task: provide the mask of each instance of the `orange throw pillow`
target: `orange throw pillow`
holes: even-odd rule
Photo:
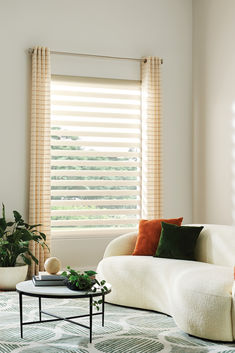
[[[139,225],[139,233],[137,239],[136,245],[134,251],[132,255],[136,255],[153,256],[155,255],[158,245],[161,233],[161,222],[169,223],[174,225],[181,226],[182,221],[183,217],[179,218],[173,219],[165,219],[143,220],[145,219],[140,220]]]

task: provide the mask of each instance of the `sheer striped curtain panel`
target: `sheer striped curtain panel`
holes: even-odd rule
[[[43,47],[35,47],[32,56],[32,85],[31,108],[31,126],[30,171],[30,187],[29,210],[29,220],[30,224],[43,224],[37,229],[46,234],[48,247],[50,245],[50,185],[50,148],[50,82],[51,78],[50,63],[50,49]],[[43,249],[34,242],[30,244],[30,251],[40,260],[37,266],[33,261],[30,267],[29,274],[30,277],[44,270],[44,263],[49,254],[47,248]]]
[[[162,177],[161,154],[161,86],[160,75],[161,59],[156,57],[148,57],[143,60],[141,65],[142,79],[142,219],[153,219],[162,217]]]

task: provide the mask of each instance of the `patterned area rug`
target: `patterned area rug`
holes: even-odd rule
[[[101,316],[95,316],[93,319],[93,343],[89,344],[88,330],[73,324],[67,323],[62,321],[24,326],[24,339],[20,339],[18,300],[18,295],[14,292],[0,293],[0,353],[63,353],[96,353],[100,352],[105,353],[148,353],[163,352],[168,353],[172,352],[177,353],[204,353],[208,352],[215,353],[235,353],[235,344],[217,344],[213,342],[206,341],[191,337],[179,330],[174,323],[172,318],[162,314],[134,309],[125,308],[106,304],[105,327],[101,326]],[[71,300],[57,299],[42,299],[42,306],[49,311],[62,316],[87,313],[88,311],[88,303],[86,299],[75,299]],[[24,310],[24,321],[38,320],[38,302],[37,298],[23,296]],[[83,318],[81,322],[88,324],[87,318]]]

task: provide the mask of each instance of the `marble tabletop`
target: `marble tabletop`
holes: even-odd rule
[[[35,286],[32,281],[33,280],[29,280],[27,281],[21,282],[16,285],[16,290],[23,293],[28,294],[43,296],[60,297],[58,296],[65,297],[84,297],[92,295],[93,296],[97,296],[102,294],[101,290],[97,288],[97,292],[87,291],[75,291],[71,290],[65,286]],[[108,294],[111,290],[111,285],[109,284],[104,284],[106,285],[108,289]]]

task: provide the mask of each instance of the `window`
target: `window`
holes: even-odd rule
[[[141,212],[141,146],[140,81],[135,81],[57,76],[53,75],[51,85],[51,179],[51,213],[52,235],[88,235],[119,235],[137,228]]]

